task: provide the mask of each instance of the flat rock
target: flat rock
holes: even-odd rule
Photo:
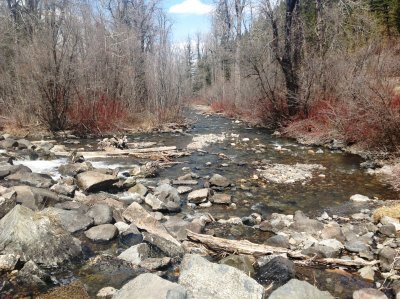
[[[40,188],[50,188],[54,183],[54,182],[50,176],[45,174],[34,173],[26,172],[17,172],[6,177],[7,180],[12,180],[19,181],[21,184],[25,184],[33,187]]]
[[[179,194],[183,194],[191,192],[193,189],[192,187],[184,186],[179,186],[178,188],[177,186],[177,190]]]
[[[31,260],[41,265],[52,267],[73,259],[81,255],[81,248],[79,240],[74,238],[49,217],[39,212],[35,212],[18,204],[5,216],[0,221],[0,251],[4,254],[15,254],[20,256],[21,261],[27,261]]]
[[[73,197],[76,189],[77,189],[77,186],[75,185],[69,185],[57,183],[50,188],[50,190],[58,194],[61,194],[67,196]]]
[[[195,299],[213,298],[214,299],[239,298],[250,298],[255,299],[264,297],[264,288],[253,279],[241,271],[233,267],[212,263],[198,255],[186,254],[184,257],[180,266],[180,270],[181,274],[179,278],[179,284],[186,288],[188,292],[188,298]]]
[[[269,299],[286,299],[290,298],[303,299],[335,299],[329,292],[319,290],[308,282],[302,281],[296,279],[292,279],[284,285],[275,290],[269,297]]]
[[[59,166],[58,170],[62,176],[69,176],[74,177],[80,173],[82,173],[88,171],[93,170],[93,167],[91,163],[87,162],[82,162],[84,163],[72,163],[66,164]]]
[[[231,202],[231,195],[223,193],[215,193],[210,199],[211,202],[217,204],[230,204]]]
[[[145,273],[140,275],[134,279],[125,284],[113,297],[113,299],[144,299],[142,298],[151,299],[183,299],[187,298],[187,293],[184,287],[180,286],[180,285],[161,278],[154,274],[149,273]]]
[[[111,240],[118,235],[118,231],[116,227],[112,224],[103,224],[101,225],[95,226],[91,228],[85,232],[85,236],[89,239],[95,242],[106,242]]]
[[[94,171],[87,171],[77,175],[77,182],[81,189],[88,192],[99,191],[105,191],[110,188],[111,188],[113,184],[117,182],[118,180],[115,176],[101,173],[102,172]]]
[[[132,263],[136,265],[140,264],[144,259],[148,258],[150,250],[149,246],[145,243],[141,243],[133,246],[127,249],[121,253],[118,257],[119,258]]]
[[[86,214],[88,216],[94,219],[93,220],[94,225],[97,225],[111,223],[113,219],[113,214],[112,210],[108,205],[104,204],[96,204],[90,208]]]
[[[225,177],[221,175],[217,174],[213,174],[209,181],[211,185],[212,186],[223,187],[227,187],[231,184],[229,180]]]
[[[370,288],[366,288],[355,291],[353,294],[353,299],[388,299],[388,297],[382,292],[376,289]]]
[[[181,244],[174,238],[169,234],[165,227],[152,216],[142,207],[137,203],[132,203],[123,213],[123,217],[128,221],[134,224],[139,228],[148,232],[144,234],[145,240],[156,246],[160,249],[165,253],[171,256],[178,255],[182,255],[183,251]]]
[[[198,204],[206,200],[208,196],[209,192],[209,189],[207,188],[202,188],[204,189],[195,190],[189,193],[188,196],[188,201],[192,203]]]
[[[10,191],[15,191],[17,195],[16,196],[16,202],[33,210],[40,210],[49,205],[53,205],[63,200],[56,193],[51,191],[47,189],[37,188],[23,185],[21,186],[17,186],[10,188]]]
[[[351,240],[346,242],[344,245],[345,249],[351,252],[359,253],[360,252],[369,251],[369,247],[364,243],[362,241],[358,240],[354,239],[356,240]]]
[[[71,233],[77,232],[78,231],[85,230],[93,224],[93,219],[85,214],[78,210],[66,210],[55,208],[46,208],[42,213],[51,217],[57,221],[64,229]]]
[[[198,183],[198,181],[194,180],[173,180],[172,183],[174,185],[197,185]]]

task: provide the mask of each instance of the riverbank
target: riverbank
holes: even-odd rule
[[[0,142],[3,148],[1,170],[2,177],[0,235],[2,293],[11,296],[50,293],[41,296],[55,297],[62,293],[82,294],[82,298],[95,297],[131,298],[135,293],[147,298],[169,292],[177,293],[182,298],[232,298],[281,298],[293,292],[313,298],[352,297],[354,292],[367,288],[379,289],[393,299],[396,293],[399,216],[386,217],[385,210],[377,217],[374,211],[397,194],[359,168],[359,158],[350,155],[302,146],[288,140],[274,138],[264,132],[222,117],[191,113],[192,129],[183,133],[159,133],[128,136],[129,149],[101,151],[97,140],[53,141],[38,143],[8,138]],[[72,161],[64,153],[74,153]],[[99,151],[103,157],[92,156]]]

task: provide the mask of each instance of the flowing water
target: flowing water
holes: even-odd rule
[[[361,207],[349,202],[350,196],[357,193],[382,200],[399,199],[399,195],[376,177],[368,174],[360,167],[361,157],[323,148],[323,153],[311,154],[309,150],[316,152],[318,148],[300,145],[292,140],[274,137],[269,130],[248,127],[243,123],[217,115],[202,115],[191,109],[187,115],[193,125],[190,131],[183,133],[168,133],[138,134],[129,136],[130,142],[156,142],[158,146],[175,146],[179,149],[185,149],[192,140],[193,136],[209,134],[226,135],[226,140],[212,144],[200,151],[194,151],[191,155],[173,160],[181,163],[161,171],[160,177],[149,183],[155,185],[159,179],[168,178],[172,180],[186,173],[182,168],[188,168],[200,176],[198,188],[205,182],[201,178],[217,173],[227,177],[236,185],[227,192],[232,194],[238,208],[234,209],[224,205],[215,205],[202,211],[209,212],[217,219],[238,216],[247,216],[255,212],[265,215],[275,212],[287,214],[300,210],[311,216],[319,216],[324,210],[331,214],[343,215],[357,212]],[[313,178],[303,183],[283,184],[270,183],[252,179],[257,172],[254,162],[262,160],[281,164],[310,163],[323,165],[326,169],[315,171]],[[315,269],[302,268],[299,272],[302,277],[314,280],[317,285],[342,298],[350,296],[353,289],[371,285],[365,281],[339,273]],[[215,228],[215,235],[230,238],[244,238],[262,244],[270,234],[248,227],[235,228],[220,226]],[[112,158],[99,158],[90,160],[95,167],[129,169],[132,165],[144,162],[137,158],[124,156]],[[101,287],[104,279],[92,275],[82,274],[78,266],[73,272],[68,271],[57,275],[61,281],[77,277],[89,285],[89,289],[92,295]],[[41,164],[41,162],[20,162],[39,172],[49,172],[57,178],[57,166],[66,160],[60,159]],[[99,245],[91,248],[96,252],[116,253],[117,243],[110,246]],[[86,150],[95,150],[98,140],[80,140],[78,147],[82,147]],[[190,209],[184,208],[183,213],[194,213]]]

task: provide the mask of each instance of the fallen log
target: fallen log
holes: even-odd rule
[[[127,155],[145,154],[149,153],[168,152],[173,152],[170,154],[175,154],[176,148],[176,146],[163,146],[161,147],[146,148],[138,149],[132,149],[122,150],[114,149],[111,151],[95,151],[87,152],[83,151],[78,153],[84,156],[85,160],[87,158],[103,158],[112,156]],[[55,154],[58,156],[70,156],[71,152],[56,152]]]
[[[187,230],[187,236],[189,240],[202,244],[209,250],[219,253],[223,252],[226,253],[231,253],[258,256],[277,254],[287,254],[287,256],[297,260],[294,261],[295,263],[309,266],[316,265],[342,266],[351,267],[356,267],[373,266],[379,263],[379,261],[366,261],[362,259],[352,260],[346,260],[335,258],[316,258],[307,256],[298,251],[288,249],[279,247],[275,247],[263,244],[259,244],[253,243],[247,240],[232,240],[215,237],[208,235],[194,233],[194,232]]]

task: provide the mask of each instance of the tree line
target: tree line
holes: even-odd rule
[[[204,99],[216,109],[233,114],[240,114],[250,120],[261,122],[273,128],[281,127],[290,135],[297,137],[303,135],[326,140],[341,139],[345,144],[362,143],[368,146],[396,150],[400,142],[400,134],[397,129],[400,124],[399,110],[400,106],[399,90],[400,82],[400,45],[399,41],[400,25],[400,0],[287,0],[283,1],[217,0],[213,14],[212,30],[208,35],[192,37],[188,43],[194,48],[200,48],[196,55],[186,50],[187,76],[190,80],[193,96]]]

